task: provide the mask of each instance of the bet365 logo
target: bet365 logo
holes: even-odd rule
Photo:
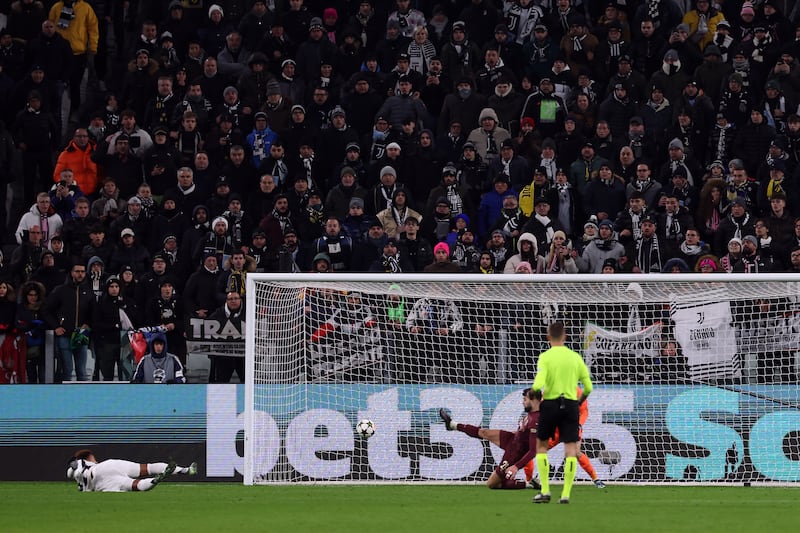
[[[780,407],[761,400],[738,392],[708,387],[690,390],[679,395],[668,406],[665,419],[667,428],[672,435],[686,445],[686,455],[666,454],[666,474],[667,478],[703,481],[733,479],[742,474],[742,466],[747,458],[755,471],[766,478],[776,481],[800,481],[800,461],[790,458],[784,450],[784,439],[800,431],[800,413],[795,410],[767,410]],[[749,446],[745,447],[742,434],[749,434]],[[698,453],[690,448],[704,449],[706,453]],[[743,406],[746,416],[742,414]]]

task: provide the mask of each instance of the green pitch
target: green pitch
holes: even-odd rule
[[[572,503],[567,506],[555,503],[535,505],[530,502],[535,491],[491,491],[481,486],[391,486],[387,485],[246,487],[238,484],[167,482],[147,493],[79,493],[74,483],[0,483],[0,500],[3,512],[2,532],[57,531],[149,532],[176,531],[197,532],[254,531],[286,532],[301,531],[321,531],[498,532],[504,531],[673,532],[692,531],[709,532],[799,531],[800,517],[797,512],[800,488],[732,487],[700,487],[680,486],[660,487],[610,486],[604,491],[582,483],[573,489]],[[553,495],[556,500],[561,486],[554,485]]]

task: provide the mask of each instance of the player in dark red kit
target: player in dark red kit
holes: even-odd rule
[[[537,427],[539,416],[539,408],[542,396],[540,392],[529,389],[523,389],[523,405],[526,415],[520,422],[518,429],[514,432],[495,429],[486,429],[472,425],[455,423],[445,409],[440,409],[439,413],[446,426],[447,430],[455,430],[460,431],[474,438],[487,440],[503,449],[504,453],[500,464],[495,469],[487,481],[487,487],[491,489],[523,489],[527,487],[525,481],[515,479],[519,469],[523,468],[536,454]]]

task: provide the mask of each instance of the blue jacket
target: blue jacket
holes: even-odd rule
[[[253,154],[252,159],[253,165],[258,169],[263,161],[269,157],[271,144],[277,140],[278,135],[268,127],[264,130],[260,131],[254,128],[252,132],[246,136],[246,140]]]

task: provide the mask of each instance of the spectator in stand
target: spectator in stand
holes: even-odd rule
[[[52,182],[59,182],[61,172],[66,169],[72,169],[76,184],[86,195],[94,195],[99,188],[99,173],[96,163],[91,159],[97,148],[96,144],[89,140],[88,131],[84,128],[77,128],[72,139],[58,157],[53,174]]]
[[[18,147],[22,153],[22,160],[24,183],[24,193],[23,198],[25,202],[33,202],[35,198],[35,193],[49,188],[53,172],[52,153],[57,145],[60,135],[56,120],[52,113],[42,110],[41,94],[37,91],[31,91],[27,97],[27,106],[17,114],[13,133]]]
[[[17,306],[15,318],[15,326],[25,334],[27,383],[32,384],[40,384],[45,383],[45,354],[44,350],[45,326],[43,311],[46,292],[43,285],[34,281],[22,285],[20,292],[20,301]]]
[[[89,377],[86,371],[87,349],[89,342],[91,315],[94,302],[94,296],[85,282],[87,269],[83,264],[77,263],[72,267],[67,281],[58,287],[48,296],[44,314],[48,329],[54,329],[57,360],[56,382],[70,381],[74,370],[77,381],[87,381]]]
[[[19,224],[15,233],[17,244],[21,244],[27,240],[27,236],[29,232],[34,226],[40,229],[42,236],[42,245],[47,247],[52,236],[59,234],[60,230],[63,225],[61,218],[55,211],[51,204],[50,198],[47,192],[42,192],[37,195],[36,202],[21,218]]]

